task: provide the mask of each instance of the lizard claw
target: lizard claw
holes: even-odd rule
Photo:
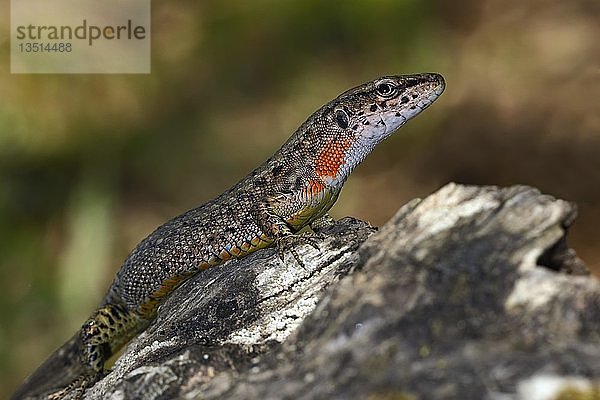
[[[325,239],[325,235],[319,233],[311,232],[304,232],[299,236],[300,240],[300,243],[309,245],[315,249],[319,251],[320,251],[319,244],[318,246],[318,241]]]

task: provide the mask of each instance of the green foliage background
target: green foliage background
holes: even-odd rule
[[[377,149],[352,176],[332,214],[339,217],[350,214],[381,225],[408,199],[425,196],[449,181],[480,184],[533,184],[549,194],[579,203],[580,217],[571,232],[570,243],[590,267],[600,272],[600,254],[596,242],[600,217],[600,3],[596,0],[528,0],[465,0],[452,2],[407,0],[339,1],[185,1],[154,2],[152,12],[152,73],[148,75],[13,75],[9,74],[9,2],[1,2],[0,43],[0,398],[5,398],[29,372],[78,328],[100,299],[122,261],[137,242],[165,220],[218,194],[271,154],[311,112],[347,88],[380,75],[432,71],[440,72],[447,78],[447,93],[430,109]]]

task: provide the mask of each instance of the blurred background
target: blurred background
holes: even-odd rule
[[[163,221],[219,194],[269,156],[314,110],[348,88],[380,75],[432,71],[443,73],[447,81],[446,93],[428,110],[379,147],[351,177],[332,213],[336,217],[352,215],[380,226],[403,204],[414,197],[424,197],[448,182],[503,185],[524,184],[536,186],[546,193],[578,203],[579,216],[570,232],[570,244],[595,273],[600,273],[600,251],[597,241],[600,214],[600,2],[596,0],[468,0],[456,1],[380,0],[321,1],[233,0],[225,2],[182,0],[152,4],[152,71],[151,75],[11,75],[9,69],[9,1],[1,2],[0,74],[0,281],[0,398],[5,398],[27,374],[74,332],[97,305],[124,258],[137,243]]]

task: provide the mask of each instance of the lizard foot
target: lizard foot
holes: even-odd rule
[[[318,234],[306,232],[300,235],[288,235],[277,239],[276,244],[278,255],[282,262],[285,260],[285,254],[290,252],[296,261],[302,268],[307,269],[296,249],[299,245],[309,245],[319,251],[317,240],[323,238]]]
[[[330,214],[326,214],[314,221],[310,224],[310,227],[313,231],[318,233],[332,226],[336,223],[336,220],[329,215]]]

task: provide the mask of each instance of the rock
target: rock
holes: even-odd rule
[[[424,200],[409,202],[379,231],[358,220],[346,218],[323,230],[318,251],[307,245],[298,248],[303,267],[291,256],[282,263],[272,248],[199,274],[182,286],[160,307],[158,320],[130,343],[111,373],[86,392],[86,399],[171,399],[537,399],[556,398],[561,393],[590,393],[599,390],[600,362],[600,286],[566,244],[565,235],[576,214],[575,206],[526,187],[498,188],[448,185]]]

